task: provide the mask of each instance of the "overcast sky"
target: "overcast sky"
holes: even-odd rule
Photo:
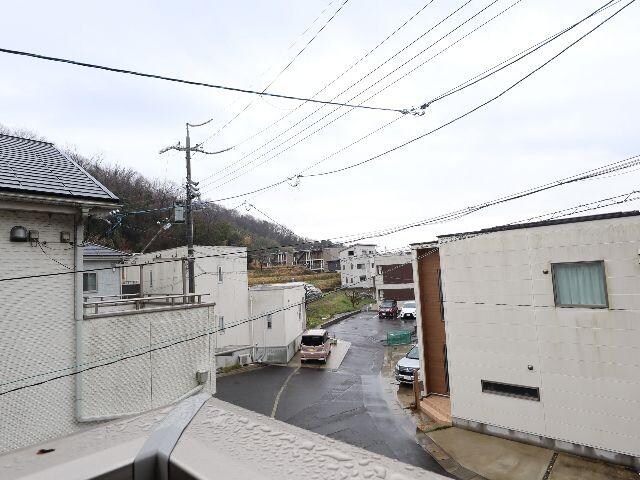
[[[422,140],[356,168],[334,175],[302,179],[297,188],[286,184],[245,199],[301,235],[321,239],[381,229],[441,214],[640,153],[638,138],[640,31],[640,6],[635,3],[555,61],[492,104]],[[193,158],[194,180],[202,180],[204,198],[215,199],[247,192],[295,174],[399,116],[395,113],[326,107],[294,126],[320,106],[308,103],[290,113],[300,102],[258,97],[134,77],[0,54],[0,124],[33,130],[62,146],[73,146],[86,155],[101,155],[105,162],[133,167],[149,177],[180,182],[184,175],[184,157],[176,152],[158,155],[159,148],[184,139],[184,122],[215,121],[192,132],[192,142],[209,138],[204,147],[213,150],[240,144],[228,154]],[[344,0],[265,1],[101,2],[4,2],[0,46],[181,78],[263,90],[343,4]],[[367,101],[367,105],[400,108],[416,106],[569,25],[606,3],[602,0],[521,0],[511,9]],[[424,6],[428,0],[375,1],[349,0],[268,91],[310,97],[338,76]],[[373,73],[369,73],[462,5],[462,1],[435,0],[395,35],[317,97],[329,100],[366,75],[370,75],[336,99],[358,104],[511,5],[516,0],[474,0]],[[493,77],[430,106],[424,116],[408,116],[312,168],[309,173],[339,168],[374,156],[434,128],[485,101],[533,69],[625,3],[621,2],[536,54]],[[479,212],[454,222],[414,229],[372,241],[390,248],[433,239],[435,235],[496,225],[634,190],[639,171],[561,188]],[[484,12],[403,66],[407,61],[492,2]],[[216,136],[212,135],[249,104],[248,108]],[[608,210],[637,209],[639,201]],[[307,135],[346,112],[344,116],[305,139]],[[242,200],[222,201],[222,205],[235,208]],[[262,133],[255,135],[287,113],[291,114]],[[302,138],[298,145],[279,153]]]

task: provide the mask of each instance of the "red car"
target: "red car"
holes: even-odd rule
[[[378,311],[378,315],[380,319],[385,318],[396,318],[398,314],[398,308],[396,300],[383,300],[379,307]]]

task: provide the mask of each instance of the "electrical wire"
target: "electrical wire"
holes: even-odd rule
[[[611,15],[606,18],[584,34],[554,55],[549,59],[496,95],[473,108],[441,125],[436,128],[381,153],[362,161],[340,168],[319,173],[303,175],[300,177],[312,177],[323,176],[338,173],[363,165],[402,148],[416,141],[426,137],[470,115],[497,100],[516,87],[540,70],[552,62],[563,54],[613,18],[619,13],[637,0],[631,0]]]
[[[567,177],[550,182],[544,184],[478,204],[407,224],[388,228],[378,231],[334,237],[326,240],[338,240],[354,242],[370,238],[375,238],[385,236],[412,228],[429,224],[441,223],[451,220],[460,218],[486,208],[511,201],[572,183],[628,169],[640,165],[640,154]],[[92,272],[111,269],[112,267],[97,268],[64,272],[53,272],[40,274],[0,278],[0,282],[21,280],[54,276],[65,274]],[[302,245],[308,245],[309,241],[305,241],[292,244],[261,248],[246,251],[247,254],[266,251],[276,248],[283,248]],[[213,254],[194,258],[202,258],[221,257],[229,255],[237,255],[238,251],[229,253]],[[159,259],[152,262],[156,264],[182,260],[180,259]],[[117,266],[115,268],[123,268],[129,265]]]
[[[62,371],[73,370],[73,371],[33,383],[12,388],[0,393],[1,396],[54,381],[88,371],[107,366],[181,344],[211,335],[223,330],[239,326],[259,319],[322,299],[330,293],[324,293],[320,297],[293,304],[236,322],[223,328],[201,330],[160,342],[156,346],[142,347],[83,364],[63,368],[3,383],[0,387],[18,383],[35,378],[54,374]],[[581,207],[585,210],[609,206],[613,204],[603,205],[604,200],[617,199],[615,204],[619,204],[640,199],[640,191],[635,191],[611,198],[583,204],[563,211],[575,211]],[[496,233],[493,229],[466,234],[447,238],[446,243],[461,241],[474,237]],[[417,261],[439,250],[439,247],[429,247],[425,253],[418,256]],[[335,291],[351,289],[355,286],[369,280],[367,279],[347,287],[338,287]],[[398,265],[388,270],[391,271],[412,263],[412,261]],[[516,225],[524,221],[519,221],[502,226],[506,228],[511,225]],[[189,334],[190,338],[182,338]],[[590,208],[589,205],[597,205]],[[540,218],[548,214],[534,218]],[[557,211],[551,214],[556,215]]]
[[[323,92],[359,64],[401,30],[421,13],[430,5],[435,1],[430,0],[421,7],[421,8],[374,47],[368,51],[340,74],[313,94],[311,98],[316,98],[319,94]],[[303,102],[295,107],[294,109],[266,127],[241,141],[235,145],[238,146],[243,144],[268,130],[304,106],[307,102]],[[229,164],[206,177],[201,180],[205,181],[234,166],[237,162],[230,162]]]
[[[101,65],[85,62],[29,52],[10,49],[0,47],[0,53],[4,53],[8,54],[73,65],[88,68],[141,77],[154,79],[190,85],[235,92],[299,101],[340,106],[352,106],[352,105],[335,102],[275,93],[263,92],[237,87],[216,84],[154,74],[120,68]],[[368,106],[361,105],[356,108],[365,109],[375,111],[381,111],[403,113],[410,113],[408,109]]]
[[[336,95],[332,97],[331,101],[335,100],[353,88],[424,37],[457,13],[474,0],[468,0],[459,7],[452,11],[398,51],[353,83]],[[227,183],[220,184],[221,181],[238,172],[242,169],[254,163],[254,162],[292,140],[336,111],[337,109],[330,112],[302,130],[276,145],[252,160],[248,161],[222,176],[210,182],[201,181],[201,188],[210,185],[220,186]],[[500,0],[493,0],[493,1],[462,23],[436,41],[436,43],[440,41],[499,1]],[[273,137],[273,138],[242,157],[237,161],[240,162],[274,141],[280,140],[281,134]],[[288,132],[298,125],[322,110],[322,108],[318,108],[313,111],[289,127],[286,128]],[[351,98],[352,101],[364,92],[361,92]],[[245,173],[231,179],[234,180]],[[318,129],[314,134],[322,129]],[[269,159],[270,160],[276,157],[275,156]]]

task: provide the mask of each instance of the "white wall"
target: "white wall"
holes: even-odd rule
[[[440,245],[452,408],[455,417],[625,454],[640,456],[640,267],[638,260],[640,241],[640,217],[621,218],[498,232]],[[606,309],[555,308],[550,263],[604,260],[610,307]],[[481,393],[480,379],[540,387],[540,402]]]
[[[373,288],[373,281],[372,277],[375,272],[375,264],[374,260],[376,247],[375,245],[362,245],[358,244],[344,249],[339,253],[340,263],[341,284],[343,287],[366,288]],[[365,281],[359,280],[362,276],[366,277]],[[354,255],[348,255],[349,251],[353,251]],[[358,265],[363,265],[359,269]]]
[[[210,294],[202,300],[216,303],[214,327],[215,326],[217,338],[216,344],[218,349],[230,346],[251,345],[251,331],[248,309],[248,284],[246,254],[246,247],[202,246],[195,246],[195,275],[196,293]],[[135,256],[132,260],[137,266],[127,267],[126,272],[127,280],[139,280],[139,265],[143,263],[144,278],[143,287],[144,293],[183,294],[182,261],[165,262],[169,259],[178,259],[187,256],[186,246],[161,251]],[[224,316],[225,331],[219,330],[219,316]],[[222,267],[222,283],[218,277],[218,267]],[[151,274],[154,278],[151,285]]]
[[[56,276],[3,282],[0,289],[0,372],[0,392],[50,379],[59,374],[72,372],[75,362],[74,274],[65,274]],[[0,210],[0,278],[68,271],[64,267],[54,262],[47,255],[67,266],[74,268],[74,249],[59,243],[61,231],[71,232],[73,239],[74,223],[73,215]],[[74,420],[74,380],[72,376],[0,396],[0,448],[2,452],[73,432],[77,429]],[[47,242],[46,255],[36,246],[9,241],[9,230],[16,225],[22,225],[28,229],[39,230],[40,242]],[[46,374],[56,370],[58,374]]]
[[[305,290],[301,283],[291,283],[289,284],[259,285],[250,288],[250,294],[254,323],[255,341],[259,347],[284,347],[299,339],[306,326],[306,311],[303,304],[305,299]],[[268,318],[264,315],[270,312],[276,312],[271,314],[272,328],[267,328]]]
[[[97,283],[97,292],[83,292],[84,296],[88,297],[105,296],[112,296],[121,294],[121,273],[120,268],[115,268],[120,262],[109,259],[98,259],[85,257],[83,260],[85,270],[94,269],[101,269],[96,271]]]

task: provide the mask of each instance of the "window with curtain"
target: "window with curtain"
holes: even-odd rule
[[[556,306],[577,306],[595,308],[607,308],[608,304],[604,263],[600,261],[587,262],[563,263],[552,264],[552,270],[554,289],[554,297]]]

